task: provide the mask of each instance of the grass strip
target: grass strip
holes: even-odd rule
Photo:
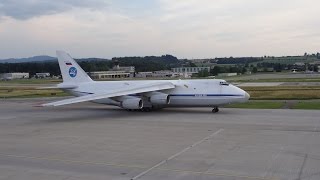
[[[316,99],[320,99],[320,87],[318,86],[272,86],[268,87],[240,87],[249,93],[250,95],[252,100],[303,100]]]
[[[24,84],[56,84],[62,82],[62,80],[60,79],[13,79],[15,80],[4,81],[0,81],[1,86],[2,85],[9,84],[21,84],[19,85]]]
[[[307,109],[316,110],[320,110],[320,102],[314,102],[302,101],[300,102],[299,102],[293,105],[292,109]]]
[[[0,98],[25,98],[44,97],[56,97],[65,96],[68,94],[58,89],[46,89],[42,90],[31,88],[0,88]]]
[[[243,80],[241,79],[237,80],[239,79],[232,80],[231,78],[230,82],[234,82],[232,81],[239,82],[243,82],[241,83],[248,82],[320,82],[320,78],[314,77],[316,78],[279,78],[275,79],[277,78],[267,79],[243,79]]]

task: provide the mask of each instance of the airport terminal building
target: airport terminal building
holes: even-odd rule
[[[117,65],[116,66],[111,69],[113,70],[107,71],[103,71],[87,72],[89,76],[93,79],[104,79],[121,78],[131,78],[135,76],[135,67],[133,66],[119,67],[121,66]]]
[[[88,73],[91,78],[94,79],[102,79],[119,78],[127,78],[131,77],[131,73],[124,71],[95,71],[97,72],[92,72]]]
[[[206,71],[210,72],[210,67],[179,67],[177,68],[172,68],[172,71],[175,73],[191,73],[189,74],[199,73],[201,71]]]
[[[17,72],[13,73],[6,73],[0,74],[0,78],[1,80],[5,80],[20,79],[27,79],[31,76],[30,75],[29,73],[20,72]]]

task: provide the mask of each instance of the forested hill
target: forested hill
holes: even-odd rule
[[[263,58],[251,57],[241,57],[235,58],[232,57],[228,58],[217,58],[215,59],[218,65],[219,64],[244,64],[256,62],[263,61]]]
[[[31,62],[35,62],[52,61],[57,59],[54,57],[43,55],[41,56],[37,56],[25,58],[14,58],[4,59],[0,59],[0,63],[18,63]]]
[[[175,57],[171,55],[165,55],[161,56],[156,56],[136,57],[118,57],[112,58],[112,62],[118,61],[120,66],[135,66],[136,70],[136,71],[140,72],[147,71],[168,70],[172,68],[177,67],[182,65],[183,61],[180,61]]]
[[[146,71],[152,71],[168,69],[168,70],[173,67],[177,67],[181,65],[184,61],[179,61],[176,57],[169,55],[165,55],[161,56],[157,56],[135,57],[122,57],[112,58],[112,60],[102,59],[97,58],[77,59],[76,60],[79,64],[86,72],[101,71],[105,71],[110,70],[117,62],[121,66],[135,66],[137,72]],[[59,75],[60,71],[57,60],[49,60],[51,61],[34,62],[12,63],[0,63],[0,73],[17,72],[28,72],[32,75],[39,72],[48,72],[54,75]]]

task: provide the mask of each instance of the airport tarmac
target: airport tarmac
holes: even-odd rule
[[[41,108],[32,106],[42,100],[19,99],[21,100],[0,100],[0,180],[101,180],[128,180],[132,179],[147,180],[158,180],[162,179],[179,180],[213,179],[224,180],[261,179],[320,180],[320,111],[306,110],[289,110],[285,109],[277,110],[221,109],[219,113],[213,115],[210,108],[192,108],[168,109],[152,112],[128,112],[119,108],[88,103],[52,108]]]
[[[279,86],[295,86],[299,87],[304,86],[320,86],[320,82],[247,82],[245,83],[232,83],[235,85],[241,87],[262,87]]]
[[[258,74],[245,75],[241,76],[237,76],[223,77],[227,80],[235,80],[233,81],[242,80],[256,80],[271,79],[275,79],[280,80],[282,79],[301,78],[302,82],[303,80],[304,79],[315,79],[320,78],[320,73],[310,73],[312,74],[304,73],[256,73]]]

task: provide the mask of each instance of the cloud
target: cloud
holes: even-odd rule
[[[308,37],[296,36],[301,34],[305,35],[316,34],[320,29],[320,25],[318,19],[320,15],[318,8],[320,2],[313,0],[227,0],[186,0],[182,1],[160,0],[164,10],[161,20],[166,25],[171,27],[170,32],[175,32],[175,38],[182,36],[181,41],[192,43],[194,47],[201,47],[202,54],[233,55],[260,55],[265,53],[281,55],[288,54],[291,49],[291,54],[296,54],[305,49],[317,50],[316,43],[311,43],[312,39]],[[312,36],[317,41],[319,37]],[[176,49],[181,49],[181,45]]]
[[[319,7],[320,1],[314,0],[199,0],[141,0],[137,1],[127,0],[35,0],[0,0],[0,54],[5,57],[30,56],[37,54],[49,54],[58,49],[65,49],[76,57],[98,56],[98,57],[159,55],[169,53],[179,57],[194,58],[225,56],[252,56],[273,55],[289,55],[302,53],[306,51],[311,52],[319,51],[320,43],[320,24],[318,18],[320,14]]]
[[[103,0],[2,0],[0,3],[0,16],[6,16],[11,17],[15,19],[24,20],[44,15],[48,15],[55,14],[70,10],[74,8],[84,8],[88,9],[95,10],[107,7],[107,2]]]

